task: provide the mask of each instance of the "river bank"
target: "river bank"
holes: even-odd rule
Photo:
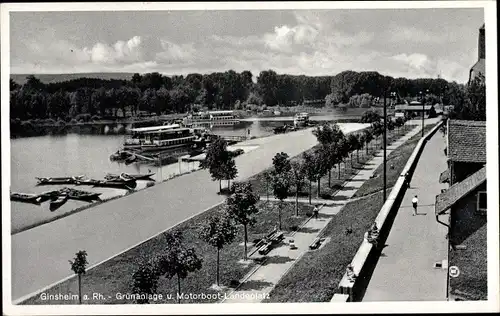
[[[166,122],[181,119],[187,115],[186,113],[179,113],[177,114],[172,114],[149,116],[119,117],[102,118],[96,115],[92,116],[88,115],[78,115],[73,118],[64,120],[60,119],[37,119],[22,121],[18,119],[10,119],[10,138],[15,138],[30,137],[50,135],[64,135],[72,133],[86,135],[124,135],[129,128],[164,124]],[[235,114],[242,122],[236,126],[238,128],[244,126],[246,122],[257,120],[282,122],[287,121],[292,121],[295,114],[303,112],[310,113],[310,121],[334,121],[338,123],[358,122],[364,112],[368,110],[381,112],[381,108],[318,108],[298,106],[296,107],[271,107],[265,111],[253,111],[235,110]]]

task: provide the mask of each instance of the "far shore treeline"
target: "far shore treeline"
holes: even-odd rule
[[[140,112],[154,114],[184,113],[194,108],[252,110],[264,106],[291,106],[300,105],[309,100],[326,100],[326,104],[314,103],[318,106],[335,107],[341,105],[349,107],[371,107],[377,98],[383,97],[384,89],[388,88],[400,98],[410,99],[418,96],[420,91],[429,90],[426,97],[429,103],[442,99],[445,104],[458,103],[463,91],[463,85],[448,82],[443,79],[416,79],[394,78],[374,72],[363,72],[345,71],[334,76],[312,77],[308,76],[280,75],[271,70],[261,72],[254,83],[251,71],[236,72],[230,71],[208,74],[190,74],[186,76],[165,76],[158,73],[134,74],[130,80],[120,79],[81,78],[58,82],[44,83],[34,75],[27,76],[25,83],[21,85],[11,79],[10,118],[15,119],[60,119],[67,122],[78,115],[87,114],[91,116],[110,117],[134,115]]]

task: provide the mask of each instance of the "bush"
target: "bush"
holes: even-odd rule
[[[91,115],[89,114],[79,114],[77,115],[76,115],[75,119],[80,122],[86,122],[90,121],[91,117]]]
[[[79,122],[77,120],[73,118],[73,119],[70,120],[69,124],[76,124]]]
[[[146,185],[147,189],[149,187],[151,187],[155,185],[155,182],[151,181],[147,182]]]
[[[291,225],[290,227],[290,231],[298,231],[299,228],[298,225]]]
[[[93,115],[91,118],[92,121],[100,121],[101,119],[101,117],[97,115]]]
[[[50,118],[45,120],[45,124],[50,125],[52,125],[56,123],[57,122],[53,119]]]

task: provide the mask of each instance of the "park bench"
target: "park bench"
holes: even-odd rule
[[[314,240],[309,247],[312,250],[318,249],[321,244],[324,240],[324,238],[320,238],[318,237],[314,239]]]
[[[264,255],[270,252],[272,245],[276,244],[282,241],[284,237],[284,233],[280,231],[274,230],[264,238],[258,243],[257,244],[259,254]]]
[[[284,233],[280,231],[276,232],[268,239],[274,244],[275,244],[282,241],[284,237]]]

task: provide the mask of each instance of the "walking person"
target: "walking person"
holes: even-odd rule
[[[418,198],[416,194],[412,200],[413,210],[413,216],[417,215],[417,212]]]
[[[314,210],[313,208],[313,212],[315,219],[318,219],[319,208],[318,205],[315,205]]]

